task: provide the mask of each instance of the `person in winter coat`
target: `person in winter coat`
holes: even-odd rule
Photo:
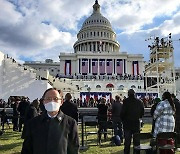
[[[45,91],[43,97],[43,103],[45,107],[46,111],[40,115],[32,119],[27,123],[27,127],[22,149],[21,154],[78,154],[79,144],[78,132],[77,127],[76,121],[72,118],[66,115],[60,110],[60,106],[62,105],[62,92],[60,93],[54,88],[50,88]]]

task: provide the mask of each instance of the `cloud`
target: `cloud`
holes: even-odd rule
[[[170,20],[166,20],[158,26],[154,27],[150,29],[144,30],[137,30],[137,31],[133,33],[123,32],[118,34],[117,37],[121,44],[121,51],[128,51],[128,53],[132,53],[136,54],[140,53],[144,55],[145,60],[148,61],[149,59],[149,54],[150,52],[148,48],[148,45],[152,45],[151,44],[154,40],[153,38],[157,37],[162,38],[168,37],[169,33],[172,33],[172,37],[174,49],[174,54],[175,66],[176,66],[180,67],[180,63],[178,62],[180,58],[180,54],[179,50],[180,44],[179,38],[180,40],[180,12],[177,12],[172,16]],[[153,39],[146,42],[145,43],[145,38],[146,40],[151,37]]]
[[[37,1],[31,0],[26,1],[22,0],[0,0],[0,7],[1,5],[0,14],[0,50],[13,56],[14,58],[22,60],[21,58],[36,60],[43,60],[47,58],[51,58],[58,61],[59,52],[73,52],[73,45],[77,39],[76,36],[86,18],[90,16],[92,12],[92,5],[94,4],[94,0],[65,0],[67,1],[59,0],[41,0]],[[147,44],[144,40],[151,35],[157,34],[160,38],[166,36],[171,32],[174,38],[178,38],[180,34],[180,1],[178,0],[169,1],[159,0],[108,0],[99,0],[99,4],[101,5],[101,9],[102,15],[106,17],[111,23],[117,33],[117,39],[121,45],[121,51],[126,51],[129,53],[142,53],[147,61],[148,59],[148,51]],[[178,43],[174,43],[175,47],[176,47]],[[180,57],[178,53],[175,57]]]
[[[51,50],[51,48],[55,48],[57,46],[61,48],[56,52],[57,56],[57,58],[60,51],[62,47],[62,50],[64,46],[68,46],[72,48],[72,42],[75,42],[75,37],[71,33],[67,31],[63,31],[59,30],[59,28],[54,26],[53,23],[47,24],[43,23],[41,19],[43,17],[39,17],[41,13],[35,13],[37,10],[34,3],[30,3],[32,4],[30,8],[28,8],[30,4],[26,4],[22,5],[22,1],[18,2],[23,6],[21,6],[17,8],[16,4],[11,3],[6,1],[0,0],[0,3],[2,7],[2,9],[0,9],[0,15],[1,13],[0,20],[0,34],[1,32],[0,39],[0,50],[4,50],[8,52],[12,55],[18,58],[17,54],[21,55],[32,56],[36,57],[38,55],[42,52],[46,51],[48,54],[48,49]],[[8,19],[13,19],[11,20],[6,20]]]
[[[104,11],[105,16],[111,21],[115,28],[121,29],[130,33],[136,32],[138,30],[142,29],[143,26],[148,24],[152,24],[154,19],[166,16],[170,16],[175,12],[177,11],[180,6],[180,1],[178,0],[174,0],[173,3],[171,1],[157,0],[141,0],[135,1],[137,0],[126,1],[126,4],[124,1],[120,0],[113,0],[104,2],[106,4],[104,4],[106,9]]]

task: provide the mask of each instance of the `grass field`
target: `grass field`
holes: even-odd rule
[[[90,135],[92,136],[88,136],[87,148],[85,150],[81,150],[80,153],[85,154],[123,154],[123,145],[119,146],[115,146],[110,142],[111,135],[108,135],[108,139],[106,142],[104,141],[103,140],[101,146],[97,145],[97,136],[95,135]],[[0,137],[0,154],[19,154],[21,150],[23,140],[20,138],[21,134],[21,133],[12,131],[12,127],[11,125],[11,129],[6,129],[4,134],[1,136]],[[151,130],[151,125],[149,124],[145,124],[142,130],[142,132],[150,132]],[[80,140],[81,138],[81,134],[79,134],[80,136]],[[178,153],[180,154],[180,152],[175,152],[178,154]],[[93,129],[91,128],[90,128],[91,130]],[[81,128],[80,126],[79,128]],[[81,144],[81,141],[80,142]]]

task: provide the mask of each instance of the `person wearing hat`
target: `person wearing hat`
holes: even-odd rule
[[[121,118],[123,123],[124,135],[124,154],[130,154],[130,147],[133,134],[141,132],[140,131],[140,119],[144,114],[144,109],[143,102],[135,97],[135,91],[133,89],[129,89],[131,90],[128,90],[128,98],[124,99],[123,102],[121,113]]]

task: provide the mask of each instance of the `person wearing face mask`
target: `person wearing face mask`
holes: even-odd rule
[[[46,110],[46,112],[44,112],[40,115],[28,121],[27,126],[25,137],[22,148],[21,154],[78,154],[79,146],[79,142],[77,126],[76,121],[72,118],[66,115],[60,110],[60,106],[62,105],[62,90],[60,94],[55,88],[50,88],[45,91],[43,97],[42,96],[44,106]]]

